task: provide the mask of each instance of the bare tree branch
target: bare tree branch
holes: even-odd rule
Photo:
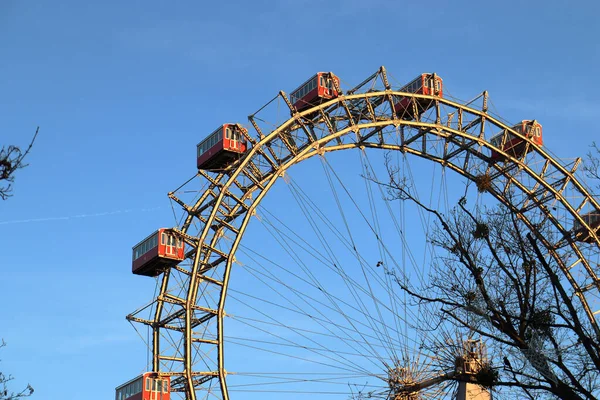
[[[24,389],[19,392],[15,392],[8,390],[8,383],[14,379],[11,375],[7,375],[1,372],[0,373],[0,400],[15,400],[17,399],[31,396],[33,394],[34,390],[32,386],[28,384]],[[0,348],[5,347],[6,344],[3,339],[0,344]]]
[[[443,214],[420,201],[387,156],[386,165],[389,176],[387,182],[376,182],[386,188],[389,201],[409,201],[435,218],[437,226],[428,233],[428,241],[440,250],[434,262],[431,280],[416,287],[409,279],[393,271],[386,270],[416,305],[436,309],[439,319],[427,328],[439,330],[443,322],[468,336],[479,335],[493,350],[492,365],[506,365],[492,386],[518,388],[526,398],[596,399],[600,390],[600,344],[584,314],[583,306],[572,290],[555,260],[541,250],[535,238],[552,236],[546,220],[532,221],[537,228],[532,232],[518,215],[501,206],[493,208],[468,207],[464,198],[448,213]],[[588,165],[588,173],[600,179],[600,163],[596,158],[594,163]],[[594,149],[600,154],[600,150],[594,145]]]
[[[20,147],[13,145],[3,146],[0,152],[0,199],[5,200],[11,196],[12,188],[12,184],[14,181],[14,175],[17,170],[27,166],[24,161],[32,148],[39,131],[39,127],[38,127],[31,141],[25,151],[22,151]]]
[[[597,189],[600,188],[600,170],[600,147],[594,141],[590,146],[591,150],[587,153],[585,158],[585,162],[583,166],[583,170],[589,178],[593,179],[597,182],[596,187]]]

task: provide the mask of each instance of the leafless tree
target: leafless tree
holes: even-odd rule
[[[13,380],[13,376],[0,372],[0,400],[15,400],[17,399],[31,396],[33,394],[34,390],[32,386],[28,384],[23,390],[16,392],[10,391],[8,387],[9,382]],[[0,344],[0,348],[5,347],[6,344],[3,339]]]
[[[487,385],[501,391],[519,391],[519,398],[597,399],[600,395],[600,342],[584,316],[583,308],[556,262],[543,251],[536,239],[539,235],[552,236],[552,231],[543,218],[533,224],[537,229],[533,233],[518,216],[503,206],[485,208],[468,205],[463,197],[454,208],[444,213],[429,207],[419,200],[388,159],[389,182],[379,182],[387,187],[390,200],[410,201],[434,217],[436,224],[427,239],[439,250],[432,266],[433,271],[428,282],[416,284],[400,272],[386,270],[409,296],[411,303],[434,313],[435,317],[425,329],[438,330],[442,324],[468,336],[477,336],[487,344],[492,367],[498,372]],[[443,346],[443,341],[430,346]]]
[[[14,181],[14,175],[17,170],[26,167],[25,158],[29,153],[37,137],[39,130],[39,126],[27,148],[23,151],[20,147],[13,145],[3,146],[0,151],[0,199],[5,200],[11,196],[12,188],[12,184]],[[29,384],[20,391],[14,392],[8,389],[9,382],[13,380],[13,376],[0,371],[0,400],[13,400],[30,396],[35,391]],[[3,339],[0,343],[0,348],[6,347],[6,344]]]
[[[600,170],[600,147],[594,141],[590,146],[590,151],[587,153],[583,169],[587,176],[596,182],[596,189],[600,188]]]
[[[0,152],[0,199],[5,200],[11,195],[15,172],[19,169],[23,168],[28,165],[25,162],[25,158],[29,153],[37,137],[40,128],[38,127],[31,141],[28,146],[24,151],[18,146],[12,145],[3,146]]]

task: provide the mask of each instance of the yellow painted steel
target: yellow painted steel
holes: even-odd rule
[[[193,250],[188,253],[194,260],[190,269],[175,267],[189,277],[186,298],[175,298],[169,292],[169,271],[165,272],[160,290],[156,300],[158,304],[152,321],[130,315],[129,320],[153,326],[153,369],[160,371],[160,358],[182,364],[179,372],[161,371],[168,375],[182,377],[180,385],[176,389],[186,393],[188,399],[196,400],[196,389],[213,377],[219,380],[222,399],[229,400],[226,378],[223,325],[229,279],[234,256],[253,213],[269,190],[288,168],[311,157],[324,156],[330,152],[358,148],[373,148],[408,153],[440,164],[473,181],[477,178],[470,169],[474,159],[488,164],[484,173],[503,178],[506,184],[503,190],[492,189],[488,192],[514,212],[535,233],[535,227],[524,210],[532,204],[542,203],[537,193],[549,196],[561,204],[573,219],[588,228],[580,213],[585,205],[600,209],[597,201],[574,175],[578,163],[569,169],[553,158],[544,149],[487,112],[487,93],[483,93],[483,107],[479,110],[446,98],[390,90],[384,67],[373,76],[380,76],[387,90],[343,95],[319,105],[297,113],[283,92],[279,93],[291,110],[291,117],[271,132],[265,134],[251,115],[249,120],[257,132],[258,140],[246,135],[252,146],[244,157],[229,170],[216,173],[199,171],[198,175],[208,183],[208,187],[194,204],[186,204],[170,192],[169,197],[181,205],[187,214],[185,221],[176,229]],[[544,164],[539,174],[525,162],[525,158],[516,158],[485,140],[485,124],[521,138]],[[170,319],[162,313],[164,302],[179,305],[184,322],[181,357],[161,355],[160,330],[173,330],[177,328],[164,322]],[[559,256],[553,243],[538,235],[538,239],[562,269],[564,275],[581,301],[589,322],[600,338],[600,331],[585,296],[585,291],[570,273],[570,268]],[[194,371],[194,342],[217,347],[217,371]],[[217,339],[200,339],[192,335],[197,311],[215,315],[217,323]],[[221,291],[215,309],[198,305],[198,287],[203,282],[213,283]],[[600,281],[595,270],[585,258],[576,241],[568,238],[566,242],[588,274],[595,288],[600,290]],[[399,119],[393,107],[393,97],[412,98],[415,119],[410,120]],[[418,129],[419,133],[407,139],[402,135],[400,144],[385,142],[382,130],[391,127],[403,130],[403,126]],[[420,99],[433,102],[436,116],[435,121],[419,121],[416,105]],[[445,139],[443,157],[429,152],[426,144],[427,136]],[[549,207],[542,204],[537,207],[560,232],[568,232]],[[549,169],[565,177],[563,184],[557,189],[546,175]],[[582,198],[581,203],[573,206],[564,194],[568,185]],[[509,188],[515,188],[526,197],[525,205],[513,204]],[[504,163],[491,162],[481,149],[493,150],[506,158]],[[356,116],[349,106],[361,100],[365,101],[367,114]],[[300,146],[289,140],[291,132],[303,131],[306,142]],[[195,237],[187,233],[196,218],[205,226]],[[277,141],[282,142],[289,154],[284,157],[278,156],[272,148]],[[225,263],[222,281],[209,276],[209,272]],[[345,123],[345,127],[338,130],[332,120],[331,109],[343,111],[335,119]],[[311,125],[322,125],[326,134],[319,138],[311,130]],[[230,242],[228,251],[218,250],[226,231]],[[388,104],[388,114],[378,113],[373,105]],[[256,166],[260,159],[267,161],[269,168],[265,171]],[[454,110],[442,119],[440,107]],[[597,233],[590,229],[590,235],[596,244],[600,243]],[[521,176],[535,181],[533,187],[528,187]],[[466,156],[460,166],[453,160],[462,154]],[[343,140],[347,135],[355,135],[356,141]],[[480,125],[476,134],[467,131]],[[454,145],[454,152],[447,153],[450,145]],[[413,146],[420,138],[423,146]],[[376,135],[379,142],[368,141]],[[318,116],[315,120],[307,119],[309,115]],[[252,183],[244,186],[242,178]],[[452,127],[455,117],[457,129]]]

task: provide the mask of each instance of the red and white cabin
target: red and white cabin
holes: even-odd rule
[[[507,129],[490,138],[490,144],[500,149],[511,156],[517,158],[523,157],[527,152],[534,150],[526,145],[526,141],[512,134]],[[531,139],[533,143],[537,144],[539,146],[543,146],[543,136],[541,124],[534,120],[524,120],[511,128],[524,136]],[[497,151],[493,150],[491,152],[491,159],[495,161],[502,161],[505,157]]]
[[[439,96],[437,97],[443,98],[443,79],[436,75],[434,80],[434,74],[428,73],[423,73],[417,77],[412,81],[400,89],[401,92],[413,93],[418,94]],[[402,119],[409,120],[413,118],[412,99],[408,97],[396,96],[396,100],[394,105],[394,109],[397,115]],[[419,113],[422,113],[434,104],[431,100],[425,99],[416,99],[416,102]]]
[[[593,237],[589,233],[587,229],[580,222],[576,220],[573,227],[573,233],[576,240],[588,243],[594,242]],[[590,228],[595,231],[597,235],[600,235],[600,230],[596,229],[600,227],[600,212],[596,211],[594,211],[581,215],[581,217]]]
[[[183,240],[176,235],[172,230],[165,228],[161,228],[133,247],[133,255],[132,270],[133,274],[148,276],[157,276],[167,268],[176,265],[185,258],[185,246]]]
[[[335,81],[338,88],[340,83],[339,78],[332,73],[318,72],[290,94],[290,100],[292,104],[299,112],[327,101],[339,96],[339,94],[335,88],[336,86],[333,82]]]
[[[159,376],[159,374],[151,372],[146,372],[140,376],[129,381],[124,384],[117,387],[116,392],[115,400],[170,400],[170,376]]]
[[[246,140],[242,132],[247,130],[240,125],[227,123],[222,125],[197,145],[197,169],[218,170],[225,168],[231,164],[232,160],[240,158],[247,150]]]

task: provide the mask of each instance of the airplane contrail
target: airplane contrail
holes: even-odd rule
[[[155,208],[132,209],[120,210],[85,214],[81,214],[69,216],[52,217],[34,218],[18,220],[0,221],[0,225],[15,224],[23,223],[40,222],[54,221],[63,220],[67,220],[81,218],[96,217],[110,215],[121,214],[135,212],[142,212],[155,211],[164,207],[153,207]]]

